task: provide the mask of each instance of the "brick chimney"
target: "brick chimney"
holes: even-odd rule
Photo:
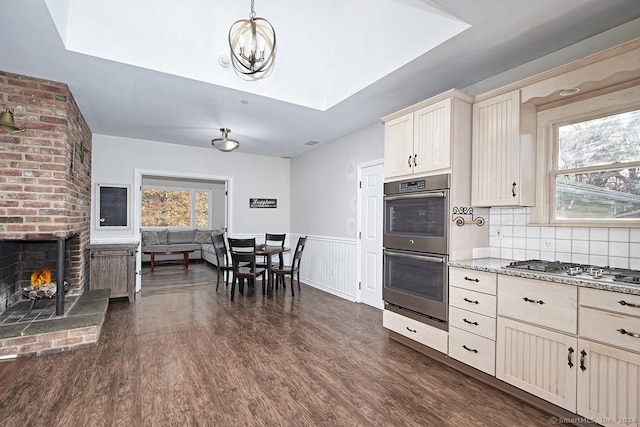
[[[90,239],[91,158],[92,138],[91,132],[66,84],[4,72],[0,72],[0,109],[13,108],[16,126],[27,128],[24,132],[12,134],[0,128],[0,241],[3,246],[0,251],[0,280],[7,282],[6,278],[16,276],[15,270],[24,258],[19,243],[27,241],[31,247],[36,242],[55,242],[61,239],[68,240],[65,273],[65,277],[71,288],[77,291],[84,290],[87,274],[88,261],[85,249]],[[0,283],[0,304],[4,303],[1,286],[13,286],[6,283]],[[5,299],[16,296],[8,295],[12,291],[5,289]]]

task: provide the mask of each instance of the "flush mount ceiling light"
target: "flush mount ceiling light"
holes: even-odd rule
[[[239,142],[228,137],[230,130],[226,128],[220,128],[221,132],[223,137],[214,139],[210,143],[221,151],[226,152],[231,152],[239,147]]]
[[[20,128],[15,125],[13,113],[13,109],[7,107],[4,112],[0,114],[0,127],[6,130],[10,133],[13,134],[25,131],[27,128]]]
[[[274,28],[266,19],[255,16],[254,7],[254,0],[251,0],[251,11],[248,19],[238,20],[231,27],[229,31],[229,41],[231,62],[234,68],[238,73],[256,78],[256,74],[266,73],[271,70],[274,62],[276,46],[276,36]]]
[[[573,95],[579,92],[580,90],[581,89],[574,87],[575,88],[564,89],[557,94],[564,97]]]

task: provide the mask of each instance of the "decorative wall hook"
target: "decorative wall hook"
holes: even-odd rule
[[[453,207],[453,217],[452,221],[458,226],[463,226],[467,224],[475,224],[478,226],[483,226],[485,223],[485,219],[482,217],[475,217],[473,213],[473,207]],[[465,219],[464,216],[470,216],[470,219]]]

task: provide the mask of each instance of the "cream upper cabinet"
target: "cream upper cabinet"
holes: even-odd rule
[[[414,117],[412,112],[385,123],[385,151],[384,174],[386,177],[407,175],[413,173],[413,168],[412,161],[414,152],[413,145],[413,129]]]
[[[469,119],[473,97],[459,90],[454,89],[383,118],[385,125],[385,179],[407,178],[413,175],[428,175],[432,173],[447,173],[451,171],[454,158],[452,153],[453,147],[459,143],[464,145],[463,141],[457,142],[455,137],[459,134],[461,139],[466,134],[465,130],[470,127]]]
[[[535,152],[536,108],[532,105],[522,105],[520,101],[520,90],[514,90],[510,92],[476,102],[473,106],[472,155],[472,205],[481,207],[502,206],[533,206],[535,199]]]
[[[447,99],[423,108],[414,113],[414,173],[418,173],[441,170],[445,170],[451,168],[451,136],[452,118],[451,113],[452,103],[452,99]]]

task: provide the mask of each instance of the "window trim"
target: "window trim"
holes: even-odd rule
[[[530,209],[531,223],[559,226],[612,227],[640,227],[640,220],[613,218],[583,220],[585,219],[558,219],[554,218],[555,210],[555,161],[558,151],[556,140],[558,126],[624,112],[640,108],[640,84],[628,88],[588,97],[581,97],[574,102],[567,102],[560,105],[544,108],[539,108],[537,115],[537,153],[536,188],[536,205]],[[605,169],[610,165],[602,165],[599,169]]]
[[[207,193],[208,197],[208,226],[204,229],[211,229],[212,225],[213,207],[212,208],[213,198],[213,190],[209,188],[178,187],[168,186],[149,185],[147,186],[141,187],[140,192],[141,199],[142,201],[144,190],[154,190],[177,191],[187,191],[191,193],[191,199],[190,226],[185,227],[165,226],[160,227],[156,226],[148,226],[142,225],[142,215],[141,218],[141,229],[152,229],[165,228],[175,230],[184,230],[197,228],[201,228],[196,225],[196,202],[195,193]],[[140,207],[142,213],[142,204]]]

